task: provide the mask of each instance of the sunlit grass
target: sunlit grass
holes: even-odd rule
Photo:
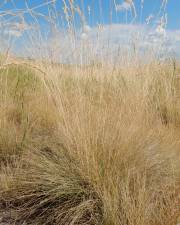
[[[178,216],[179,163],[179,122],[178,79],[173,71],[173,66],[153,64],[135,68],[112,71],[111,68],[95,67],[83,67],[76,70],[60,66],[55,68],[50,66],[44,69],[45,76],[35,69],[29,72],[22,67],[17,70],[12,68],[1,71],[1,86],[7,85],[1,101],[1,128],[0,150],[1,156],[1,200],[6,206],[6,210],[10,209],[14,211],[17,218],[22,221],[28,221],[34,224],[131,224],[153,225],[164,224],[176,224]],[[42,70],[42,65],[35,65],[34,69],[39,66]]]
[[[15,39],[6,39],[8,48],[0,55],[0,216],[3,222],[17,224],[49,225],[177,225],[179,217],[180,163],[180,90],[180,66],[176,59],[167,55],[159,58],[158,45],[157,52],[139,49],[135,39],[129,49],[119,48],[117,58],[114,62],[107,54],[112,51],[111,46],[97,47],[101,42],[99,36],[104,24],[99,24],[95,29],[96,43],[91,40],[90,34],[93,28],[89,26],[81,9],[74,1],[63,1],[63,11],[65,28],[58,30],[59,15],[53,1],[41,4],[48,7],[48,15],[39,14],[28,6],[24,12],[32,17],[32,24],[26,24],[26,19],[21,13],[16,16],[17,11],[9,13],[0,12],[2,17],[8,15],[16,29],[14,33]],[[127,10],[126,18],[130,10],[134,21],[138,15],[133,1],[128,0],[121,4],[115,6],[116,12]],[[58,42],[61,36],[51,34],[49,38],[43,36],[39,19],[43,18],[56,34],[65,33],[62,40]],[[162,1],[161,9],[159,15],[164,12],[157,27],[157,31],[164,34],[166,22],[165,8],[168,1]],[[23,42],[21,48],[11,55],[15,41]],[[59,59],[61,54],[65,57],[67,52],[69,57],[64,65]],[[83,28],[76,28],[76,18]],[[88,12],[90,17],[93,9],[89,8]],[[18,15],[20,21],[19,25],[16,20]],[[17,57],[21,52],[24,57]],[[141,1],[141,11],[143,8],[143,1]]]

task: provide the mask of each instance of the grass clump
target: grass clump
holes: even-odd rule
[[[136,19],[146,17],[142,11],[145,5],[143,0],[140,6],[141,10],[139,18],[136,1],[127,0],[118,5],[116,1],[110,1],[105,7],[109,7],[109,22],[103,15],[103,1],[94,1],[93,5],[80,4],[72,0],[62,1],[46,1],[38,5],[32,5],[26,1],[20,10],[14,1],[4,1],[0,4],[1,26],[2,53],[0,57],[0,216],[1,222],[10,224],[47,225],[178,225],[180,213],[179,207],[180,183],[180,100],[179,66],[174,59],[170,59],[165,54],[165,50],[169,52],[172,46],[164,47],[171,42],[173,32],[166,32],[167,19],[166,8],[168,1],[163,1],[157,15],[150,15],[145,19],[146,25],[139,24]],[[26,58],[14,56],[23,54]],[[118,25],[118,18],[122,21]],[[59,63],[64,61],[66,65]],[[94,21],[92,14],[96,17]],[[121,12],[122,16],[117,14]]]
[[[75,224],[134,225],[176,225],[179,214],[178,202],[179,188],[179,150],[180,146],[179,139],[180,133],[178,123],[179,119],[178,80],[166,64],[162,65],[155,64],[115,71],[111,68],[82,67],[72,71],[62,67],[45,67],[43,76],[36,69],[34,73],[40,78],[39,82],[45,85],[44,89],[40,91],[40,86],[32,92],[28,98],[23,98],[23,105],[22,112],[28,115],[27,132],[25,136],[26,141],[20,144],[22,148],[19,153],[16,136],[20,131],[21,136],[24,131],[19,124],[14,122],[14,113],[10,121],[3,115],[1,119],[5,117],[8,127],[6,131],[15,127],[15,135],[11,132],[6,134],[7,145],[5,139],[1,139],[1,145],[5,144],[4,149],[8,150],[4,155],[4,160],[2,160],[0,173],[1,185],[0,197],[5,209],[13,212],[13,220],[16,224],[24,222],[31,224],[58,224],[71,225]],[[9,160],[7,155],[14,155],[13,159]],[[17,104],[14,111],[18,110]],[[14,151],[18,152],[18,158]],[[42,69],[42,65],[38,65]]]
[[[23,163],[25,163],[26,167],[18,173],[14,175],[14,179],[11,181],[10,188],[7,188],[3,195],[6,199],[6,205],[16,212],[17,221],[26,221],[31,224],[96,224],[101,222],[102,215],[100,205],[101,207],[101,201],[89,183],[86,182],[78,170],[77,163],[66,156],[66,150],[61,146],[56,146],[55,150],[47,147],[42,149],[37,149],[29,154]]]
[[[34,135],[41,136],[41,132],[44,135],[50,131],[48,130],[55,128],[55,121],[53,117],[54,113],[48,113],[53,110],[49,108],[51,104],[48,105],[49,99],[43,97],[46,95],[41,84],[34,72],[27,67],[18,65],[16,66],[10,66],[0,71],[0,85],[1,89],[0,102],[0,157],[3,161],[16,156],[20,156],[27,147],[25,146],[32,144]]]

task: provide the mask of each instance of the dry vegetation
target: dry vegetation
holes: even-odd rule
[[[25,220],[27,224],[70,224],[141,225],[176,225],[179,214],[179,180],[180,168],[179,164],[180,134],[180,121],[179,80],[172,62],[163,63],[153,63],[149,65],[137,65],[130,68],[112,68],[103,66],[77,67],[69,67],[38,64],[33,66],[28,65],[14,65],[1,69],[0,82],[1,89],[0,110],[0,157],[1,161],[0,180],[0,195],[2,210],[10,211],[13,223],[22,224]]]
[[[27,48],[34,45],[35,51],[40,51],[36,44],[42,45],[41,57],[26,60],[20,57],[11,58],[11,53],[9,48],[0,59],[0,224],[33,225],[177,225],[180,213],[180,78],[179,64],[173,59],[163,61],[151,57],[148,63],[137,56],[135,45],[130,58],[130,54],[118,56],[124,62],[120,64],[107,63],[103,60],[100,64],[95,57],[90,65],[65,65],[59,64],[58,59],[52,57],[50,63],[47,59],[45,46],[39,30],[37,42],[30,29],[27,40]],[[76,13],[80,17],[82,25],[86,25],[85,18],[79,7],[74,5],[74,1],[63,1],[66,23],[73,42]],[[52,10],[54,6],[53,0],[48,22],[57,27],[53,20],[57,12]],[[82,39],[82,49],[88,52],[94,52],[89,48],[88,41]],[[128,0],[125,5],[130,4],[136,15],[134,1]],[[35,13],[27,7],[27,11],[36,22]],[[21,12],[17,15],[10,12],[11,17],[17,17]],[[161,10],[165,5],[167,1],[163,1]],[[77,55],[82,54],[76,50]],[[6,12],[0,14],[6,16]],[[19,24],[21,29],[23,24]],[[83,32],[83,37],[87,36]]]

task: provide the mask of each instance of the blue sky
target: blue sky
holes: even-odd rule
[[[108,24],[111,23],[126,23],[126,12],[116,12],[114,4],[122,4],[123,0],[76,0],[75,2],[79,5],[84,12],[87,20],[90,26],[94,26],[98,23]],[[135,7],[138,15],[136,19],[136,23],[144,23],[146,18],[151,14],[153,14],[155,19],[157,17],[163,0],[144,0],[144,4],[143,9],[141,14],[141,0],[134,0]],[[180,0],[169,0],[167,4],[166,11],[168,16],[168,20],[167,29],[180,29]],[[18,9],[26,9],[25,0],[14,0],[12,1],[6,1],[9,2],[0,7],[0,11],[5,11],[11,9],[15,9],[15,7]],[[47,14],[47,6],[40,6],[49,1],[41,0],[28,0],[27,2],[29,7],[32,8],[39,6],[35,11],[40,12]],[[56,6],[59,11],[62,12],[63,4],[63,0],[56,0]],[[88,5],[91,9],[91,17],[88,16]],[[128,22],[132,21],[131,20],[131,16],[129,11]],[[27,20],[29,15],[26,14]],[[110,14],[112,10],[112,17]],[[31,20],[30,16],[28,20]],[[68,2],[68,0],[65,1]]]
[[[164,49],[167,45],[166,52],[168,49],[180,58],[180,0],[133,0],[74,0],[75,5],[78,5],[83,12],[85,19],[85,24],[80,23],[80,18],[76,12],[75,21],[75,26],[83,25],[81,29],[77,29],[78,33],[78,38],[87,39],[91,43],[94,48],[102,50],[107,43],[111,44],[110,49],[115,50],[121,45],[128,46],[132,36],[136,37],[140,36],[139,42],[142,49],[155,47],[155,49],[163,46]],[[22,35],[19,36],[19,31],[11,26],[14,19],[8,12],[12,12],[19,16],[14,20],[15,24],[22,23],[21,14],[23,12],[23,18],[25,18],[25,24],[31,24],[35,23],[40,25],[40,30],[45,33],[51,33],[51,28],[48,26],[47,21],[42,15],[47,15],[51,11],[51,19],[53,16],[52,12],[54,13],[59,28],[67,27],[67,23],[65,21],[65,16],[63,12],[63,6],[64,8],[63,0],[57,0],[53,5],[51,0],[10,0],[5,4],[1,4],[2,0],[0,2],[0,26],[5,21],[5,25],[1,30],[6,31],[6,34],[14,35],[16,40],[14,41],[15,45],[18,49],[22,49],[23,43],[27,44],[27,39]],[[65,29],[59,29],[59,33],[56,37],[56,43],[58,41],[63,47],[63,56],[66,52],[69,56],[69,45],[61,33]],[[103,24],[105,29],[101,32],[100,40],[96,48],[97,41],[96,38],[98,32],[97,28],[99,24]],[[167,26],[159,26],[162,17],[163,19],[163,24],[167,17]],[[30,11],[27,10],[27,7],[35,12],[36,16],[34,17],[30,15]],[[150,19],[147,26],[147,18],[152,18]],[[2,17],[3,12],[8,15]],[[69,0],[64,0],[68,5]],[[79,40],[76,46],[80,46]],[[84,25],[89,26],[84,29]],[[52,11],[55,7],[56,11]],[[2,38],[6,41],[5,37]],[[128,2],[132,2],[129,5]],[[144,2],[142,6],[142,1]],[[8,26],[10,27],[8,31]],[[28,29],[29,34],[31,34]],[[111,38],[110,43],[109,38]]]
[[[180,29],[180,1],[178,0],[170,0],[168,4],[167,10],[168,16],[168,22],[169,20],[168,27],[170,29]]]

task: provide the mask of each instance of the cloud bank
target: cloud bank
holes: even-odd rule
[[[63,30],[54,30],[50,29],[48,34],[44,41],[40,40],[34,41],[33,46],[29,46],[28,52],[26,53],[28,56],[41,57],[41,56],[54,58],[54,60],[65,63],[88,63],[97,60],[104,60],[113,61],[118,59],[124,54],[128,52],[130,54],[135,51],[144,57],[144,52],[151,52],[161,57],[169,57],[171,56],[180,57],[180,30],[167,30],[160,26],[157,26],[153,28],[147,25],[137,24],[112,24],[108,25],[92,27],[85,25],[81,30],[77,30],[73,39]],[[20,24],[15,24],[14,26],[10,26],[3,27],[3,33],[1,30],[1,39],[6,40],[10,38],[17,40],[21,40],[25,32],[28,35],[34,34],[27,26]],[[28,39],[23,39],[24,47],[28,45]],[[24,52],[22,48],[20,52]],[[23,48],[23,43],[21,47]]]
[[[167,30],[162,27],[158,26],[154,28],[150,27],[146,25],[133,25],[117,24],[108,25],[93,27],[92,28],[86,25],[83,29],[77,32],[75,42],[71,47],[68,41],[68,38],[64,36],[58,31],[55,35],[51,37],[49,43],[58,51],[59,50],[61,61],[67,59],[70,61],[75,61],[79,60],[79,63],[84,63],[85,60],[89,61],[99,59],[116,60],[122,56],[123,54],[128,52],[130,54],[134,51],[139,54],[144,56],[145,53],[151,53],[161,58],[166,57],[180,57],[180,30]],[[77,54],[73,54],[74,51]]]

